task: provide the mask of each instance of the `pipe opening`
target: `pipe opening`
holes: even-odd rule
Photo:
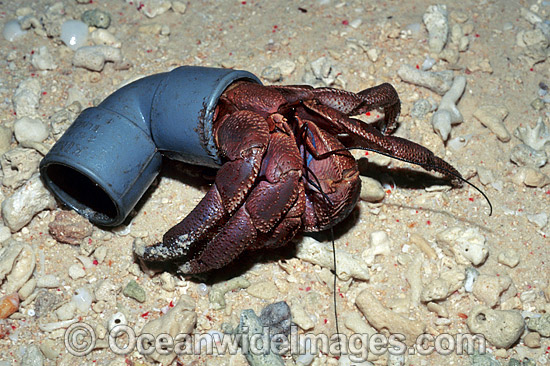
[[[118,215],[118,211],[116,205],[106,192],[96,183],[91,179],[80,172],[70,167],[60,164],[50,164],[46,169],[46,175],[50,188],[54,191],[63,202],[91,221],[101,224],[108,224],[114,221]]]

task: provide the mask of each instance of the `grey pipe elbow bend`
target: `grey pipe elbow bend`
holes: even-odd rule
[[[245,80],[261,83],[257,77],[247,71],[191,66],[182,66],[169,72],[148,76],[127,85],[113,93],[97,106],[84,110],[40,162],[40,173],[45,184],[61,201],[96,224],[104,226],[115,226],[122,223],[145,192],[159,172],[163,154],[172,159],[203,166],[218,167],[221,163],[213,137],[213,116],[219,97],[229,85],[238,80]]]

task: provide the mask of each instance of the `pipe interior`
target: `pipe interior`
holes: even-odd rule
[[[57,194],[64,199],[63,201],[78,212],[92,221],[108,223],[117,217],[117,211],[116,206],[104,190],[87,176],[67,166],[59,164],[52,164],[47,167],[46,174]]]

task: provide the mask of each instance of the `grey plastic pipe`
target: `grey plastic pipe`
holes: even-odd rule
[[[257,77],[245,71],[189,66],[182,66],[169,72],[148,76],[131,83],[113,93],[97,106],[84,110],[56,143],[40,163],[40,172],[45,184],[60,200],[95,224],[113,227],[122,223],[150,185],[159,172],[163,155],[183,162],[205,166],[218,167],[221,163],[213,137],[213,116],[219,97],[229,85],[238,80],[245,80],[261,83]]]

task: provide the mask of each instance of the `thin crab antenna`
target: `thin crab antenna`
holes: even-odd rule
[[[429,164],[420,163],[403,158],[394,156],[388,153],[383,152],[372,148],[362,147],[348,147],[350,148],[339,149],[333,150],[322,155],[317,158],[323,158],[334,153],[356,149],[368,151],[375,152],[382,155],[401,161],[426,168],[433,169],[437,168],[437,170],[444,172],[451,176],[452,176],[465,183],[472,187],[481,194],[488,204],[490,209],[489,216],[492,216],[493,207],[489,199],[485,193],[475,185],[456,173],[447,169]]]

